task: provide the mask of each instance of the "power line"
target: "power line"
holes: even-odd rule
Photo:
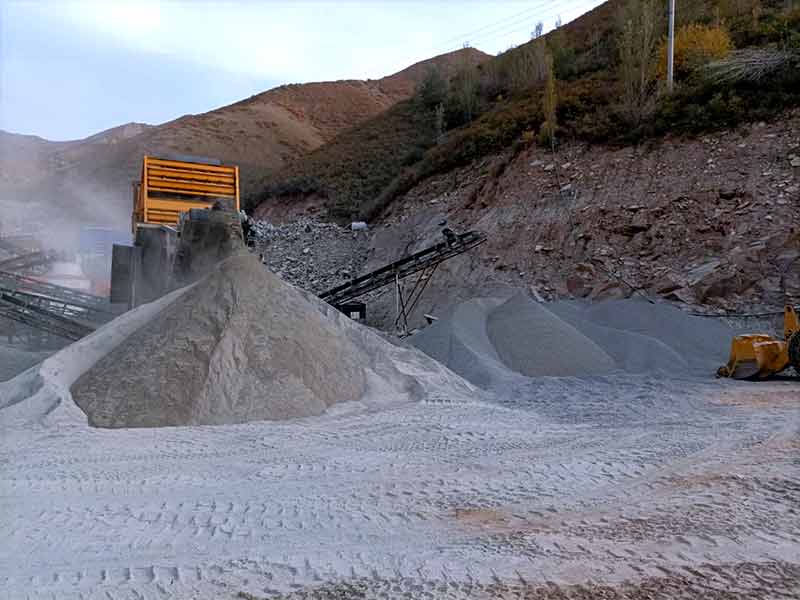
[[[453,37],[442,41],[442,45],[453,43],[481,32],[488,28],[491,28],[495,26],[506,22],[523,15],[539,9],[539,8],[535,6],[500,20],[486,25],[478,29],[462,34]]]
[[[466,42],[470,42],[484,38],[508,27],[515,27],[520,23],[524,21],[529,21],[536,18],[535,16],[528,16],[523,19],[512,20],[520,15],[536,11],[549,10],[553,4],[557,4],[561,0],[545,0],[527,10],[512,17],[514,18],[507,18],[469,33],[453,37],[436,46],[435,51],[452,46],[454,42],[462,41]],[[479,36],[474,34],[480,33]]]
[[[522,22],[514,25],[515,28],[509,28],[498,32],[493,37],[482,39],[480,43],[485,44],[502,37],[506,37],[523,31],[527,31],[538,22],[544,22],[560,15],[560,12],[554,12],[547,15],[536,17],[536,18],[526,22],[524,26],[522,26]]]
[[[484,44],[499,38],[523,31],[534,25],[538,22],[543,22],[560,16],[562,10],[567,9],[573,0],[551,0],[540,6],[541,9],[547,9],[549,12],[543,15],[538,15],[534,17],[529,17],[510,24],[505,25],[499,28],[495,28],[480,35],[467,40],[471,46],[474,46],[473,41]],[[461,46],[450,46],[445,52],[456,50]]]
[[[539,22],[543,22],[561,15],[560,11],[566,9],[574,0],[546,0],[525,10],[468,33],[450,38],[450,40],[462,40],[474,47],[472,40],[479,40],[483,43],[523,30],[520,23],[526,23],[526,28]],[[444,54],[458,50],[463,47],[463,42],[456,45],[447,46],[443,45],[430,46],[430,51],[435,55]],[[548,10],[549,14],[528,17],[509,23],[510,20],[530,12]],[[480,35],[467,39],[471,34],[482,32]],[[396,70],[400,69],[408,64],[398,64]],[[590,10],[594,9],[600,2],[596,0],[596,4]],[[492,36],[487,39],[486,36]]]

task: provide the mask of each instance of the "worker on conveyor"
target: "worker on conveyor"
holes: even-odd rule
[[[252,226],[251,220],[243,209],[239,211],[240,220],[243,233],[243,236],[245,243],[248,247],[254,247],[254,240],[251,234]]]
[[[455,245],[459,242],[459,238],[457,234],[451,229],[446,226],[442,231],[442,233],[448,246],[451,247]]]

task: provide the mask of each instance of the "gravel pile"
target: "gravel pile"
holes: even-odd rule
[[[502,362],[514,371],[530,377],[551,376],[599,375],[613,371],[616,365],[613,359],[597,344],[547,309],[544,304],[535,301],[525,294],[520,293],[496,308],[489,314],[486,324],[490,339]]]
[[[738,332],[719,319],[690,316],[674,306],[662,303],[654,304],[638,299],[612,300],[597,303],[561,301],[548,305],[551,310],[606,350],[615,360],[620,368],[628,372],[665,371],[682,373],[693,372],[707,374],[716,372],[717,368],[727,360],[732,337]]]
[[[708,375],[726,361],[734,330],[717,320],[690,316],[672,306],[633,299],[601,302],[558,302],[546,304],[537,303],[525,295],[519,294],[507,300],[493,298],[475,299],[458,305],[449,316],[435,323],[409,339],[411,343],[476,385],[490,387],[514,376],[589,376],[621,371],[630,373],[661,372]]]
[[[263,268],[251,253],[224,260],[210,275],[189,288],[144,325],[80,376],[71,389],[73,398],[96,427],[147,427],[238,423],[257,420],[275,420],[318,415],[337,403],[358,401],[372,406],[422,399],[429,393],[456,395],[471,388],[420,352],[391,344],[324,303],[291,286]]]
[[[282,279],[315,294],[322,292],[357,276],[367,257],[368,247],[366,230],[355,232],[332,223],[321,222],[307,217],[284,225],[274,225],[265,221],[252,221],[250,235],[259,254],[263,255],[266,266]]]

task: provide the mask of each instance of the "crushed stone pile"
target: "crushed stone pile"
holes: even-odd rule
[[[262,220],[251,220],[250,236],[258,253],[263,255],[266,266],[283,279],[314,294],[318,294],[358,275],[366,260],[369,251],[366,232],[355,232],[335,224],[308,218],[303,218],[278,226]]]
[[[469,393],[470,386],[418,351],[393,345],[315,298],[291,286],[263,268],[256,257],[245,253],[227,259],[206,277],[190,287],[144,325],[84,372],[71,387],[72,397],[96,427],[144,427],[241,423],[256,420],[272,420],[319,415],[337,403],[360,401],[369,404],[423,399],[432,389]]]
[[[626,299],[593,303],[561,301],[548,305],[555,314],[570,323],[603,348],[613,357],[621,369],[630,372],[664,371],[674,373],[715,373],[718,367],[727,361],[732,337],[738,332],[720,319],[692,316],[672,305],[661,303],[654,304],[638,299]]]
[[[523,293],[509,299],[491,298],[474,299],[457,305],[450,315],[434,323],[409,339],[412,344],[478,386],[489,387],[515,376],[539,377],[592,376],[615,372],[642,373],[662,372],[683,375],[714,373],[719,365],[726,361],[734,330],[719,320],[691,316],[668,304],[653,304],[637,299],[613,300],[601,302],[569,301],[538,303]]]
[[[518,294],[494,309],[488,316],[487,327],[489,337],[502,362],[514,371],[530,377],[543,376],[560,376],[593,375],[608,373],[615,368],[614,360],[598,345],[536,301],[525,294]]]

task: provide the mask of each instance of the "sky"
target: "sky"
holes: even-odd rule
[[[565,23],[600,4],[603,0],[438,0],[284,1],[228,0],[224,1],[28,0],[0,0],[0,129],[56,140],[80,139],[127,122],[162,123],[186,114],[203,113],[283,84],[344,79],[378,79],[421,60],[468,45],[494,55],[528,40],[537,22],[542,21],[547,32],[559,18]]]

